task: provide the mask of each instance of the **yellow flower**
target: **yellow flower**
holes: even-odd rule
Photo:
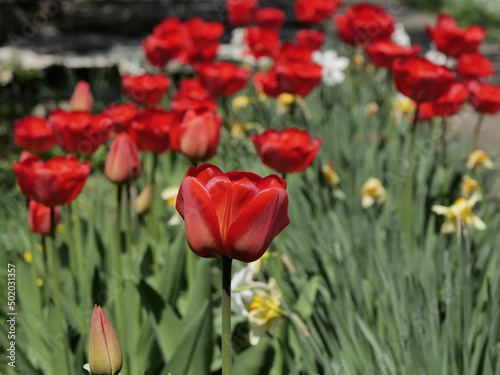
[[[465,230],[472,226],[478,230],[484,230],[487,226],[480,218],[472,213],[472,209],[477,202],[482,198],[479,192],[475,192],[469,200],[463,197],[458,199],[449,207],[437,205],[432,206],[432,209],[436,214],[445,216],[446,219],[441,228],[441,233],[452,233],[457,231],[460,232],[463,225]]]
[[[394,107],[397,113],[404,114],[411,114],[414,112],[415,108],[415,104],[413,100],[401,94],[398,94],[393,101]]]
[[[37,278],[35,282],[36,286],[40,287],[43,286],[44,282],[43,279],[39,278]]]
[[[330,165],[326,164],[322,166],[322,173],[324,178],[331,187],[335,188],[339,185],[340,181],[340,179],[334,168]]]
[[[483,167],[487,169],[491,169],[495,168],[493,163],[486,153],[482,150],[477,149],[477,150],[472,151],[468,157],[467,164],[467,168],[470,169],[479,169]]]
[[[25,253],[24,251],[24,259],[27,263],[31,263],[33,260],[33,255],[30,251],[26,251]]]
[[[280,303],[281,293],[277,287],[275,279],[270,279],[266,288],[260,289],[255,289],[255,294],[248,308],[248,316],[251,326],[249,340],[251,345],[257,345],[261,338],[268,331],[278,322],[280,317],[284,315],[284,313],[280,308]]]
[[[174,207],[176,202],[177,195],[178,195],[179,188],[180,187],[177,186],[173,187],[169,187],[165,189],[161,192],[161,197],[169,206]]]
[[[362,207],[367,208],[371,206],[376,202],[381,205],[386,199],[386,191],[382,184],[380,180],[372,177],[368,179],[366,183],[363,186],[361,190],[362,198]]]
[[[478,192],[479,192],[479,185],[478,181],[472,178],[468,175],[464,175],[460,186],[460,190],[461,194],[465,197],[470,197],[473,193]]]
[[[254,124],[250,123],[244,123],[240,121],[235,121],[231,123],[231,135],[235,138],[240,139],[244,137],[245,131],[247,131],[251,130],[255,127]]]
[[[245,108],[251,103],[251,99],[247,96],[236,96],[232,101],[232,106],[234,110],[241,110]]]
[[[294,104],[296,100],[295,96],[293,94],[285,93],[281,93],[277,98],[278,108],[278,112],[282,114],[286,113],[290,107],[290,106]]]
[[[353,65],[360,66],[363,64],[365,59],[364,58],[362,54],[357,52],[358,53],[353,54],[351,60]]]
[[[255,261],[248,264],[248,266],[253,277],[254,274],[255,275],[259,274],[261,272],[264,261],[270,257],[270,252],[268,251],[264,253],[262,257]]]

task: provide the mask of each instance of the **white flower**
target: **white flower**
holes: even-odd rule
[[[371,177],[367,181],[363,186],[361,190],[362,198],[362,207],[365,208],[371,207],[375,203],[381,204],[385,201],[386,197],[386,191],[379,179]]]
[[[451,68],[453,68],[455,64],[456,63],[454,59],[450,58],[449,58],[444,54],[438,51],[434,42],[431,42],[430,47],[430,49],[425,53],[424,57],[436,65],[445,65]]]
[[[339,57],[336,51],[332,50],[328,50],[323,52],[315,51],[312,56],[313,61],[317,63],[323,67],[322,76],[324,84],[328,86],[332,86],[345,80],[345,75],[343,71],[348,67],[349,63],[349,59],[345,57]]]
[[[441,233],[447,233],[460,232],[463,228],[466,232],[468,228],[473,227],[479,230],[485,230],[487,227],[486,223],[477,216],[472,213],[472,210],[475,204],[482,199],[480,192],[475,191],[469,199],[462,197],[456,200],[450,207],[438,205],[431,206],[432,211],[439,215],[443,215],[446,219],[441,228]]]
[[[406,32],[403,24],[399,23],[395,23],[395,29],[391,36],[392,41],[397,44],[403,46],[407,46],[407,47],[411,46],[411,41],[409,36]]]
[[[251,300],[253,296],[253,292],[249,288],[248,284],[251,280],[253,276],[252,270],[248,265],[239,271],[235,273],[232,279],[231,284],[231,296],[234,303],[234,306],[239,314],[243,316],[248,316],[248,312],[246,306]]]

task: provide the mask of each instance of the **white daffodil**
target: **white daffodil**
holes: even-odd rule
[[[372,177],[368,179],[366,183],[363,186],[361,190],[362,198],[362,207],[365,208],[371,207],[375,202],[381,205],[385,201],[386,197],[386,191],[382,184],[380,180]]]
[[[456,62],[453,58],[449,58],[444,54],[437,50],[436,44],[432,42],[430,45],[430,49],[428,50],[424,56],[427,59],[436,65],[445,65],[451,68],[455,66]]]
[[[248,265],[234,274],[231,283],[231,296],[233,301],[233,305],[235,308],[238,314],[247,317],[248,313],[246,306],[252,299],[253,293],[250,289],[249,284],[253,276],[252,270]]]
[[[409,35],[407,34],[403,24],[399,23],[395,23],[395,29],[391,36],[391,40],[395,43],[399,45],[406,46],[408,47],[411,46],[411,41]]]
[[[175,205],[177,196],[178,195],[179,187],[177,186],[173,186],[175,187],[171,187],[164,189],[161,193],[161,197],[167,204],[169,206],[175,209]],[[169,220],[167,223],[168,226],[174,226],[179,225],[182,221],[182,219],[178,212],[177,213],[176,209],[173,215]]]
[[[475,192],[469,200],[463,197],[458,199],[449,207],[438,205],[432,206],[432,211],[439,215],[443,215],[446,219],[441,228],[441,233],[448,233],[459,232],[460,234],[461,229],[468,230],[471,226],[478,230],[483,230],[487,227],[486,223],[477,216],[472,213],[473,206],[481,199],[481,193]]]
[[[332,86],[345,80],[344,70],[348,67],[349,63],[349,59],[345,57],[339,57],[336,51],[332,50],[328,50],[323,52],[319,51],[315,51],[312,55],[313,61],[322,66],[322,73],[323,83],[328,86]]]
[[[494,165],[490,158],[488,156],[483,150],[478,149],[473,151],[469,154],[467,161],[467,168],[470,169],[479,169],[483,168],[488,169],[493,169]]]

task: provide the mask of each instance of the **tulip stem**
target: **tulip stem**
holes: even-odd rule
[[[445,117],[442,117],[441,122],[441,142],[442,148],[441,152],[442,152],[441,158],[443,167],[444,166],[446,166],[447,162],[447,130],[448,126],[447,125],[447,121]]]
[[[222,333],[222,375],[230,375],[232,370],[232,359],[231,336],[231,275],[232,259],[227,256],[222,256]]]
[[[153,265],[153,270],[155,277],[159,278],[159,268],[158,245],[159,240],[158,225],[159,221],[157,217],[157,208],[155,204],[155,198],[157,189],[155,183],[155,179],[156,171],[158,167],[159,155],[153,152],[153,160],[151,174],[150,178],[151,192],[151,203],[149,217],[149,229],[154,243],[152,247]]]
[[[479,116],[474,129],[472,143],[472,151],[476,150],[478,145],[479,136],[481,128],[485,115],[484,113],[481,113]]]
[[[464,228],[465,223],[463,221],[460,226],[460,243],[461,283],[460,288],[462,296],[462,351],[463,364],[462,373],[469,373],[469,344],[468,335],[470,328],[470,310],[469,285],[467,269],[467,255],[468,243]]]
[[[65,331],[65,326],[62,311],[62,307],[60,289],[59,267],[56,259],[55,250],[55,209],[52,205],[50,208],[50,220],[51,224],[50,229],[50,235],[48,241],[47,251],[48,263],[51,268],[50,272],[53,278],[52,290],[54,299],[56,318],[59,331],[58,335],[63,343],[64,358],[63,363],[64,361],[65,374],[71,375],[73,373],[68,352],[69,348]]]
[[[82,239],[80,222],[80,218],[75,215],[72,207],[72,203],[69,203],[68,205],[70,229],[69,234],[73,236],[74,242],[70,240],[70,243],[75,243],[74,247],[75,245],[76,264],[78,275],[78,289],[80,294],[79,297],[80,298],[79,302],[83,304],[86,299],[86,293],[83,292],[87,287],[87,282],[85,278],[85,270],[86,270],[84,257],[83,254],[83,243]],[[79,323],[83,324],[82,322]]]

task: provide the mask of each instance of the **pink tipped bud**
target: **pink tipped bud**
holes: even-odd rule
[[[120,345],[114,330],[109,321],[99,306],[95,306],[92,317],[91,325],[89,349],[89,360],[90,370],[93,375],[117,375],[121,369],[122,365],[122,355]]]
[[[84,81],[79,81],[76,86],[73,93],[71,100],[70,105],[72,111],[83,111],[90,112],[93,106],[93,97],[88,83]]]
[[[44,236],[51,235],[51,227],[50,208],[42,204],[35,201],[31,200],[29,204],[28,217],[28,224],[31,230],[35,233]],[[59,223],[61,218],[61,214],[58,207],[54,207],[55,211],[55,226]]]
[[[129,182],[137,178],[140,173],[140,164],[137,146],[128,133],[121,133],[116,136],[113,142],[106,160],[105,169],[105,176],[112,182],[119,184]]]

